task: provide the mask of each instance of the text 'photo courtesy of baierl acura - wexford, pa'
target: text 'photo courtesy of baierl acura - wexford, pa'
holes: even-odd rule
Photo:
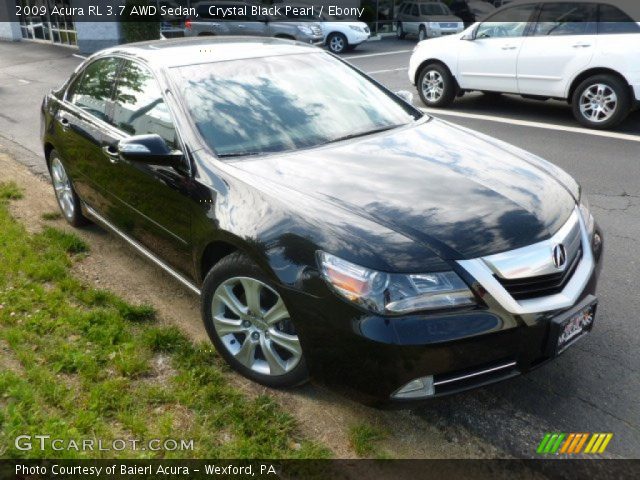
[[[335,478],[632,479],[640,477],[640,298],[636,287],[640,272],[640,3],[633,0],[0,0],[0,479],[97,478]]]

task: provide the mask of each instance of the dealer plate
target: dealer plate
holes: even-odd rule
[[[557,318],[553,319],[551,326],[551,353],[557,355],[561,353],[592,329],[594,321],[597,304],[597,299],[592,296],[572,311]]]

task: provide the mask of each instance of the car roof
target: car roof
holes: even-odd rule
[[[230,36],[209,37],[181,38],[134,43],[117,46],[100,51],[97,55],[101,56],[116,55],[126,55],[136,57],[156,66],[169,68],[178,66],[236,60],[298,54],[323,53],[320,48],[291,40],[265,37],[252,37]]]

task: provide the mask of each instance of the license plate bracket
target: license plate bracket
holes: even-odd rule
[[[552,319],[550,325],[550,330],[549,341],[547,347],[547,354],[553,357],[562,353],[580,338],[592,330],[598,302],[597,298],[591,294],[578,305],[569,311],[562,314]]]

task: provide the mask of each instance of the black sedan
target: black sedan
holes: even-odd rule
[[[358,394],[361,400],[402,402],[446,394],[501,380],[527,371],[558,355],[592,328],[597,301],[594,294],[601,263],[602,237],[576,182],[565,172],[541,159],[490,137],[429,117],[348,64],[314,47],[278,39],[206,38],[133,44],[103,51],[87,59],[61,88],[47,95],[42,106],[42,137],[45,155],[61,210],[71,225],[79,226],[90,219],[107,227],[201,297],[203,323],[220,355],[238,372],[272,388],[297,385],[312,377]]]

